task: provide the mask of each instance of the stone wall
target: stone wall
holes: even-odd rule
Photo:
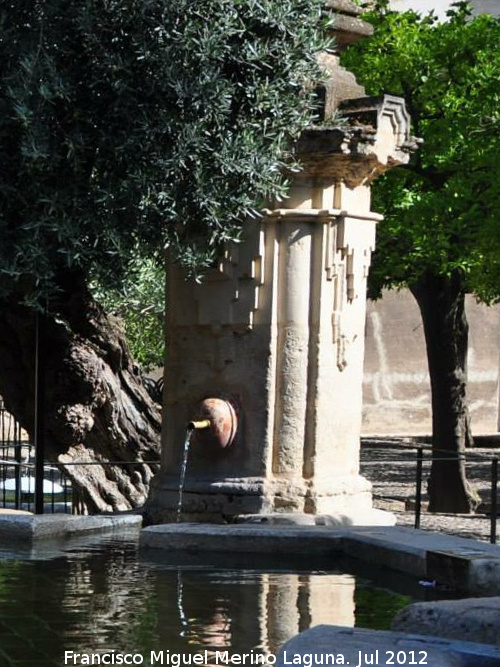
[[[368,303],[367,316],[363,400],[363,435],[428,435],[431,431],[430,387],[421,317],[415,301],[409,291],[386,292],[380,301]],[[500,334],[500,306],[488,307],[476,303],[473,297],[467,297],[466,306],[470,329],[469,352],[469,402],[474,435],[497,433],[498,429]]]

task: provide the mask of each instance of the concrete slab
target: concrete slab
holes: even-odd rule
[[[467,640],[500,646],[500,597],[483,597],[452,600],[414,603],[400,611],[393,620],[392,629],[403,632],[413,631],[416,627],[424,634],[452,639]]]
[[[397,633],[388,631],[373,631],[359,628],[319,625],[294,637],[283,646],[277,656],[276,667],[287,667],[287,665],[335,664],[349,664],[355,667],[365,667],[365,665],[425,665],[429,667],[497,667],[500,663],[500,648],[477,643],[447,640],[423,635]]]
[[[488,595],[500,594],[500,547],[473,540],[395,526],[381,527],[253,524],[254,523],[224,525],[188,524],[166,524],[148,527],[141,532],[140,543],[142,550],[160,550],[210,553],[266,553],[307,554],[310,558],[316,555],[344,554],[362,561],[380,565],[421,578],[436,580],[441,584],[452,587],[471,595],[480,595],[487,591]],[[443,560],[443,554],[454,557],[456,566],[453,570],[442,566],[437,577],[437,563]]]
[[[135,527],[139,529],[142,523],[142,517],[138,515],[116,515],[78,516],[57,514],[53,515],[32,515],[13,512],[14,513],[1,513],[0,518],[0,537],[4,543],[30,544],[42,540],[52,540],[70,537],[81,534],[102,533]]]

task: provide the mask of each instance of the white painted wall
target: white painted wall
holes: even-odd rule
[[[403,11],[408,9],[412,9],[422,13],[426,13],[432,10],[441,18],[445,18],[446,12],[452,4],[453,0],[392,0],[391,4],[392,8]],[[500,15],[500,0],[472,0],[470,4],[474,7],[474,13],[490,13],[494,15]]]

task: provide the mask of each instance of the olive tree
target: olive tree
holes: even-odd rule
[[[36,331],[41,335],[45,391],[43,410],[48,457],[65,465],[90,511],[135,507],[142,503],[159,454],[159,412],[145,390],[118,320],[103,309],[89,288],[91,284],[120,286],[139,256],[161,262],[166,246],[195,279],[212,263],[222,243],[240,240],[242,219],[256,214],[263,202],[286,194],[286,172],[297,167],[293,153],[293,141],[315,116],[314,91],[309,82],[318,78],[315,54],[329,46],[319,27],[323,20],[321,0],[94,0],[88,3],[65,0],[10,0],[0,6],[0,392],[8,408],[31,434],[34,430],[35,358]],[[69,464],[104,462],[104,467]]]

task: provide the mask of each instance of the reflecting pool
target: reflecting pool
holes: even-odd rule
[[[61,551],[28,554],[0,551],[0,666],[18,667],[87,664],[74,654],[106,656],[115,651],[115,665],[119,654],[135,655],[133,664],[175,664],[175,654],[182,655],[181,665],[188,664],[188,656],[201,655],[203,662],[215,663],[216,652],[274,654],[282,643],[298,632],[321,623],[387,628],[396,611],[413,600],[415,593],[398,584],[399,592],[388,590],[384,584],[374,583],[364,574],[349,572],[344,565],[289,571],[280,565],[260,563],[258,557],[241,569],[222,563],[170,561],[164,555],[151,560],[138,553],[136,538],[101,540],[97,543],[66,547]]]

